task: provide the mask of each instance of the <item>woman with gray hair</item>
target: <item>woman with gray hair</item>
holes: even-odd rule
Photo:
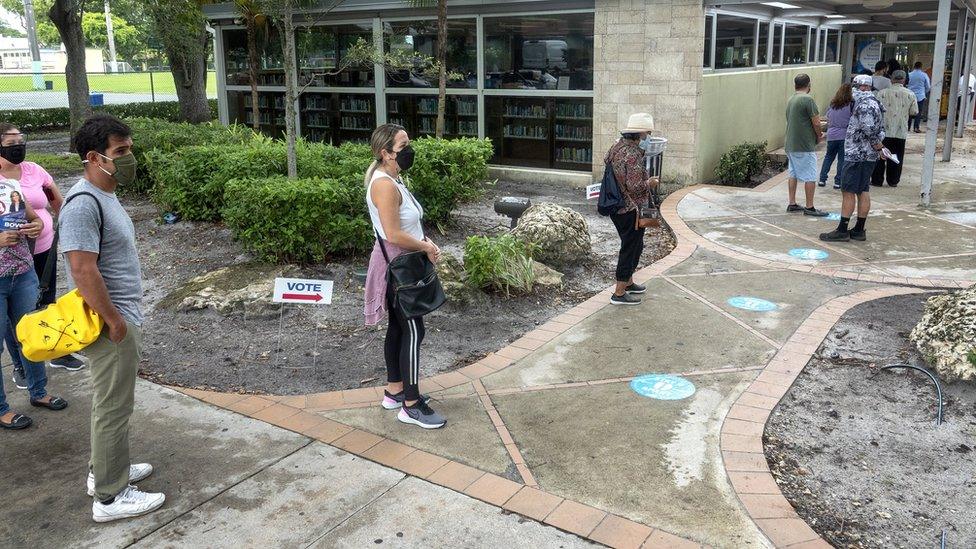
[[[657,186],[659,180],[648,176],[644,161],[645,153],[641,143],[655,127],[652,116],[646,113],[638,113],[629,117],[626,127],[620,130],[621,137],[607,152],[604,162],[612,167],[615,179],[625,200],[625,205],[611,216],[621,241],[615,275],[616,281],[615,290],[609,301],[614,305],[638,305],[642,300],[636,296],[645,293],[646,287],[633,281],[633,275],[637,268],[644,246],[645,228],[638,228],[639,206],[647,202],[652,188]]]

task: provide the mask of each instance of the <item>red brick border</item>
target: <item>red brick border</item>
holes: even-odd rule
[[[885,297],[925,292],[921,289],[889,287],[872,289],[833,299],[814,311],[765,367],[759,375],[731,407],[722,425],[720,443],[724,467],[734,491],[748,514],[776,547],[830,547],[818,534],[803,521],[783,495],[768,468],[763,448],[762,435],[771,412],[786,394],[821,342],[844,313],[858,304]]]

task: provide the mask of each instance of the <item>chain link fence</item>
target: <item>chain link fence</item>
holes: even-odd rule
[[[92,106],[136,103],[165,102],[177,101],[176,89],[172,74],[168,71],[154,72],[102,73],[88,72],[88,79]],[[0,110],[4,111],[69,107],[65,74],[61,72],[45,72],[41,73],[0,71]],[[216,88],[215,73],[209,72],[208,77],[208,97],[216,99]]]

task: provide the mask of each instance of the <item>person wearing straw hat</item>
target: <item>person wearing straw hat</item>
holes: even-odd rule
[[[637,113],[630,116],[626,126],[620,130],[621,137],[607,152],[604,162],[612,167],[615,178],[625,199],[625,206],[610,216],[617,230],[621,243],[615,275],[616,281],[615,290],[609,301],[614,305],[637,305],[642,302],[638,295],[645,293],[646,287],[633,281],[633,275],[637,268],[644,246],[644,238],[645,228],[636,228],[639,205],[647,202],[652,188],[657,187],[658,179],[649,177],[644,161],[645,153],[641,146],[642,142],[654,128],[653,117],[647,113]]]

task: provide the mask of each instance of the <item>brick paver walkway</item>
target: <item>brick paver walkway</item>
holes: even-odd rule
[[[865,243],[823,245],[815,236],[832,228],[832,222],[785,213],[785,180],[782,175],[753,190],[694,185],[669,196],[662,209],[679,242],[672,254],[639,272],[634,279],[649,285],[644,305],[623,310],[608,306],[609,288],[470,366],[422,380],[422,390],[432,394],[451,423],[441,431],[425,432],[398,424],[390,413],[378,409],[382,387],[285,397],[225,394],[186,389],[182,392],[213,404],[291,430],[393,468],[612,547],[829,547],[799,517],[781,494],[766,465],[761,437],[767,419],[838,318],[854,305],[884,296],[970,286],[976,279],[976,177],[948,177],[936,190],[944,199],[929,210],[916,209],[914,189],[878,189]],[[627,386],[636,375],[652,372],[682,374],[698,386],[695,395],[680,402],[641,398]],[[777,305],[774,311],[746,311],[730,305],[730,297],[760,297]],[[821,189],[818,206],[836,211],[840,193]],[[790,254],[799,247],[827,252],[816,261]]]

